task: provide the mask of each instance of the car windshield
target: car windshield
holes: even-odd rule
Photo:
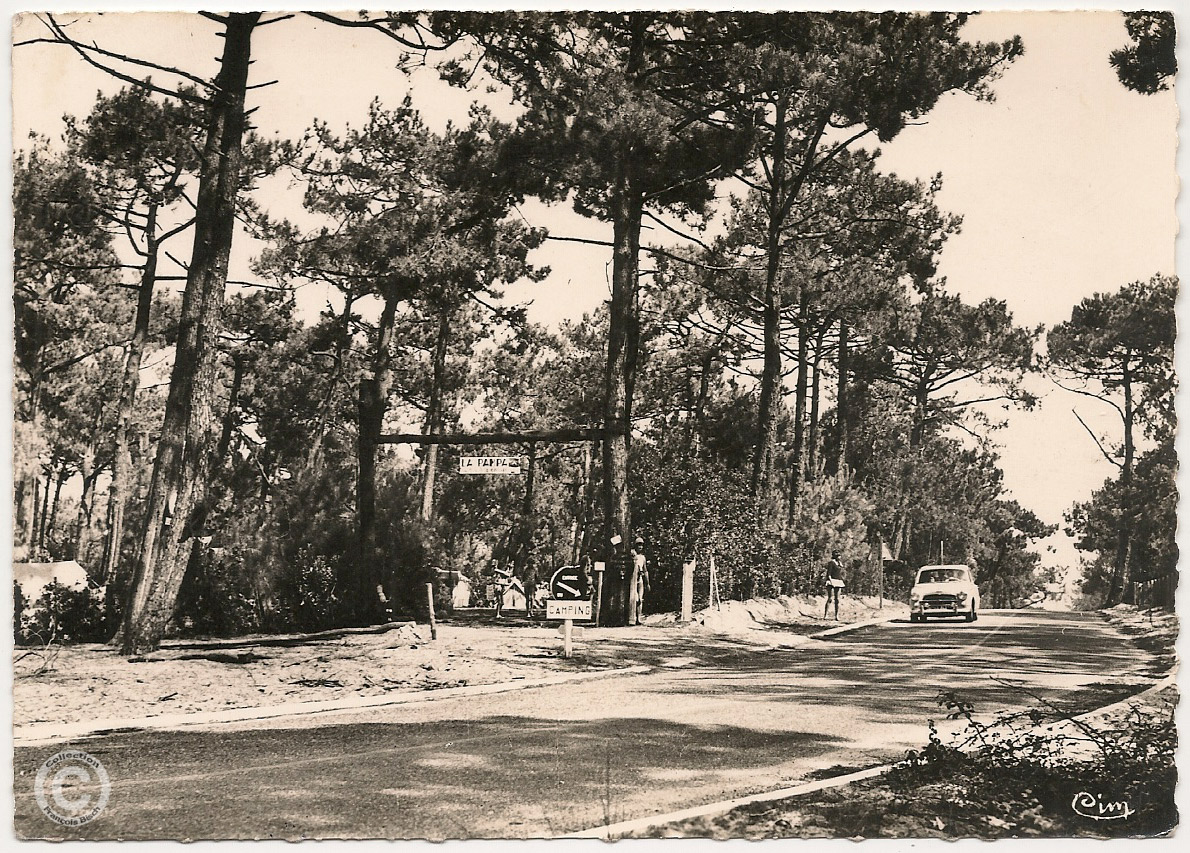
[[[918,583],[926,583],[958,582],[966,580],[966,572],[961,569],[934,569],[922,571],[919,575]]]

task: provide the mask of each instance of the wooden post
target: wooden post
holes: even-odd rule
[[[877,539],[876,550],[876,564],[878,581],[879,597],[879,606],[882,610],[883,605],[884,591],[884,572],[883,561],[884,545],[882,537]]]
[[[683,563],[682,570],[681,611],[680,622],[690,622],[692,618],[693,578],[696,562],[693,558]]]
[[[564,658],[571,658],[572,654],[572,633],[573,621],[570,619],[565,619],[563,623]]]
[[[433,584],[428,582],[426,585],[429,617],[431,632],[431,639],[436,641],[437,637],[436,619],[435,614]]]
[[[594,598],[593,603],[593,622],[595,627],[599,627],[602,597],[603,581],[606,565],[603,561],[596,561],[593,566],[593,571],[596,577]]]
[[[714,606],[716,610],[720,609],[720,598],[718,588],[718,583],[715,557],[713,551],[710,555],[709,562],[710,575],[709,580],[709,604]]]

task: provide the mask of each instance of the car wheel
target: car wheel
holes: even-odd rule
[[[970,612],[966,616],[966,622],[972,622],[976,621],[977,617],[977,613],[974,601],[971,606]]]

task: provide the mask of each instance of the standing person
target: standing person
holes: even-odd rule
[[[494,569],[495,611],[495,618],[501,618],[505,594],[511,585],[512,575],[511,569],[502,569],[496,561],[493,561]]]
[[[824,607],[824,619],[826,618],[832,599],[834,604],[834,620],[838,622],[839,598],[840,590],[845,586],[842,576],[842,568],[840,562],[840,554],[839,550],[833,550],[830,558],[825,565],[826,575],[826,601]]]
[[[630,615],[630,624],[640,625],[643,613],[643,603],[645,592],[650,590],[650,585],[647,567],[647,561],[644,552],[644,540],[638,536],[635,540],[632,552],[632,558],[636,587],[636,612]]]

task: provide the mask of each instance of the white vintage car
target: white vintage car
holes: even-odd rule
[[[919,568],[910,596],[910,621],[915,622],[925,621],[929,616],[964,616],[969,623],[977,620],[980,607],[980,594],[973,578],[971,569],[966,565],[952,565],[932,565]]]

